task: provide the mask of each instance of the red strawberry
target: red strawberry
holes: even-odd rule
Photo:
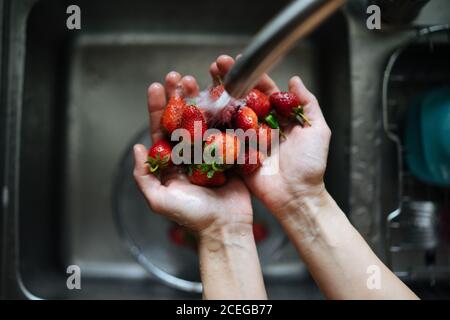
[[[176,129],[180,127],[181,123],[182,116],[185,106],[186,108],[185,100],[181,97],[175,96],[170,98],[167,104],[163,114],[161,118],[161,127],[170,135]]]
[[[267,238],[268,234],[268,230],[267,229],[263,224],[259,223],[254,223],[253,226],[253,231],[255,242],[259,242]]]
[[[213,101],[215,101],[219,99],[222,94],[225,90],[223,85],[222,84],[212,88],[210,91],[210,96]]]
[[[271,147],[272,137],[272,128],[265,123],[261,123],[259,128],[258,129],[258,144],[260,149],[264,150],[269,151]]]
[[[220,171],[216,171],[212,170],[210,166],[205,164],[201,164],[203,165],[198,165],[190,167],[190,171],[188,177],[191,183],[196,185],[208,187],[218,187],[223,186],[226,182],[226,177],[224,173]]]
[[[184,231],[180,226],[176,225],[175,225],[171,227],[169,231],[169,236],[172,242],[176,244],[176,245],[183,246],[186,244],[185,241],[185,235]]]
[[[256,89],[253,89],[247,94],[246,99],[246,106],[251,108],[256,114],[260,119],[262,119],[267,116],[269,112],[271,107],[269,99],[265,94],[260,91]]]
[[[221,164],[231,164],[235,162],[238,157],[240,150],[240,144],[238,140],[237,136],[231,133],[222,132],[219,134],[213,134],[208,137],[205,142],[205,148],[214,148],[214,151],[208,152],[213,156],[221,157],[222,159]]]
[[[197,241],[194,234],[191,231],[184,227],[179,225],[174,224],[169,230],[169,236],[172,242],[180,246],[186,246],[190,247],[195,248],[197,244]]]
[[[290,92],[276,92],[271,95],[269,99],[271,104],[275,109],[277,113],[282,116],[287,118],[291,117],[295,117],[302,125],[306,122],[309,125],[311,125],[309,121],[304,114],[303,108],[300,104],[300,102],[296,95]]]
[[[248,151],[246,151],[244,159],[244,164],[240,165],[238,170],[241,174],[245,175],[249,175],[256,171],[257,169],[261,167],[264,160],[264,157],[261,152],[260,152],[255,149],[250,147]]]
[[[148,152],[148,158],[146,162],[149,166],[149,170],[151,173],[155,173],[168,167],[172,165],[171,156],[172,148],[169,142],[163,139],[155,143],[151,147]]]
[[[235,122],[235,127],[238,128],[242,129],[245,131],[249,129],[252,129],[257,130],[258,128],[258,118],[256,114],[251,108],[247,107],[243,107],[238,110],[236,114],[234,124]]]
[[[180,127],[189,131],[191,138],[191,142],[194,143],[194,141],[203,141],[203,135],[207,129],[206,121],[204,116],[200,109],[194,105],[185,106],[182,116]],[[195,137],[195,133],[194,131],[196,122],[198,122],[200,126],[201,130],[199,132],[200,136]]]

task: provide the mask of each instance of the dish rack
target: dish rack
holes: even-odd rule
[[[450,188],[438,187],[426,184],[418,180],[410,173],[405,161],[405,150],[402,139],[403,123],[409,104],[420,93],[445,84],[450,84],[450,32],[448,24],[419,29],[414,39],[405,46],[395,51],[389,59],[384,75],[382,91],[383,117],[383,122],[385,134],[395,144],[398,173],[397,179],[398,187],[397,193],[398,206],[395,210],[387,215],[385,227],[386,235],[386,261],[389,267],[400,277],[405,281],[427,283],[431,286],[439,284],[450,285]]]

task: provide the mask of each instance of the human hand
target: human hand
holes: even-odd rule
[[[292,211],[296,210],[304,204],[303,199],[308,198],[318,198],[324,193],[325,189],[323,178],[326,166],[331,132],[322,114],[317,100],[312,93],[307,90],[299,77],[295,76],[289,80],[289,91],[297,96],[304,107],[304,113],[313,126],[302,127],[297,124],[292,124],[283,131],[288,138],[280,142],[279,155],[279,172],[274,175],[263,175],[260,170],[245,178],[245,182],[251,191],[279,218],[283,218]],[[222,55],[211,65],[210,72],[213,79],[223,78],[234,64],[234,59],[228,56]],[[276,84],[266,73],[257,84],[256,88],[268,95],[279,90]]]
[[[179,172],[176,168],[172,168],[162,173],[161,180],[149,173],[148,167],[145,163],[147,159],[147,149],[142,145],[135,145],[134,150],[135,163],[134,176],[137,184],[153,211],[167,217],[172,220],[193,230],[202,233],[221,232],[225,230],[229,231],[236,230],[240,233],[245,232],[252,233],[252,211],[250,194],[242,180],[236,177],[231,177],[225,186],[212,189],[191,184],[184,173]],[[160,127],[160,119],[168,98],[174,95],[180,95],[191,98],[200,94],[196,80],[190,76],[181,77],[178,72],[171,72],[166,76],[165,87],[159,83],[153,83],[148,90],[148,103],[149,121],[152,140],[157,141],[163,137]]]

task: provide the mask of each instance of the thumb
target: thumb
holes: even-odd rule
[[[148,167],[146,163],[147,159],[147,152],[146,147],[140,144],[136,144],[133,148],[135,164],[133,175],[138,186],[147,199],[151,204],[156,201],[159,196],[163,190],[162,189],[163,187],[160,182],[155,175],[149,173]]]
[[[300,103],[303,107],[305,115],[309,120],[314,121],[321,121],[325,122],[323,115],[317,100],[315,96],[308,90],[302,81],[299,76],[293,76],[289,81],[289,91],[293,93],[297,96],[300,101]]]

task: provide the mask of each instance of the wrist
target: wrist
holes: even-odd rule
[[[309,214],[317,208],[326,205],[330,197],[323,182],[317,185],[301,187],[302,186],[296,186],[291,190],[284,192],[288,195],[288,199],[283,200],[282,204],[273,209],[274,215],[281,221],[295,214],[300,216]]]
[[[199,245],[200,267],[201,275],[203,286],[203,297],[207,299],[265,299],[267,298],[253,234],[252,222],[251,215],[245,218],[237,220],[232,223],[215,223],[199,232]]]
[[[343,243],[351,241],[352,233],[342,234],[342,229],[348,225],[348,220],[329,193],[325,189],[321,192],[307,197],[300,197],[291,211],[287,212],[279,219],[282,226],[303,258],[312,253],[330,250],[337,248]]]
[[[199,235],[200,245],[211,251],[216,251],[222,248],[227,247],[240,246],[244,241],[248,240],[253,241],[253,220],[252,215],[244,214],[238,214],[240,215],[235,215],[231,221],[223,221],[219,220],[214,222],[207,227],[199,231]]]
[[[299,195],[288,205],[284,209],[278,217],[281,224],[288,232],[297,234],[305,238],[315,238],[319,230],[323,228],[322,222],[325,220],[333,220],[336,212],[337,205],[324,187],[316,189],[312,192]]]

